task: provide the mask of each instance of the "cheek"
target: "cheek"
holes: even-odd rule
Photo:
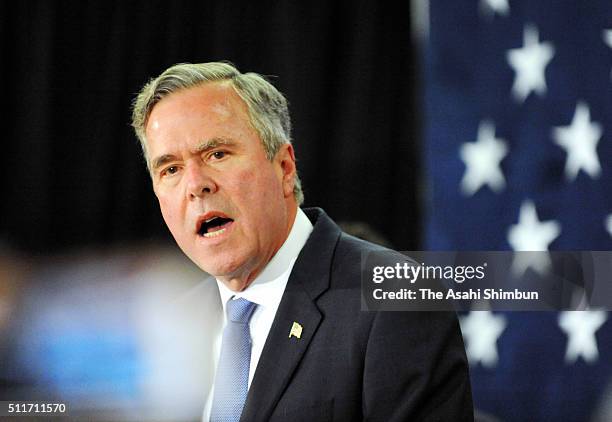
[[[243,218],[250,220],[249,225],[256,224],[261,224],[262,220],[273,206],[275,198],[278,194],[278,184],[272,171],[260,169],[255,169],[251,168],[235,173],[231,179],[226,179],[224,186],[228,198],[238,209]]]
[[[175,202],[168,198],[158,197],[159,204],[161,213],[168,227],[172,229],[177,223],[176,219],[177,211],[173,205]]]
[[[270,171],[261,172],[251,172],[242,180],[252,180],[253,182],[242,187],[246,189],[246,193],[252,202],[256,202],[262,205],[264,208],[268,208],[274,204],[282,195],[282,185],[275,172],[270,169]]]
[[[270,227],[279,220],[279,213],[282,213],[284,197],[282,181],[278,179],[273,171],[269,171],[262,175],[261,173],[251,186],[247,193],[249,196],[249,203],[252,204],[252,213],[257,215],[258,224]]]

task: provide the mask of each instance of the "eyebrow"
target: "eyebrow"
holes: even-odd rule
[[[151,164],[151,168],[152,170],[156,170],[160,167],[173,160],[177,157],[171,154],[164,154],[154,159]]]
[[[220,137],[216,137],[211,139],[203,141],[195,147],[194,152],[197,154],[213,149],[221,145],[230,146],[234,145],[234,142]]]
[[[216,137],[211,139],[200,142],[194,149],[193,152],[196,154],[200,154],[207,151],[215,148],[221,145],[228,146],[234,145],[234,142],[223,138]],[[152,170],[156,170],[167,163],[172,161],[176,159],[176,156],[171,154],[164,154],[158,157],[151,161],[151,166]]]

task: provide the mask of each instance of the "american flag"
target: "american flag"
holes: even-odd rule
[[[433,0],[418,2],[427,13],[422,47],[424,116],[424,147],[427,189],[425,249],[436,250],[612,250],[612,2],[608,0],[467,0],[455,1]],[[612,324],[607,310],[593,309],[588,311],[507,313],[482,311],[462,314],[462,327],[470,364],[475,405],[479,411],[503,421],[612,421]]]

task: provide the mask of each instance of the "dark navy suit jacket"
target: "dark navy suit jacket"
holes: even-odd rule
[[[361,312],[361,257],[363,252],[380,251],[381,247],[346,235],[321,209],[304,209],[315,227],[295,263],[256,370],[242,415],[241,421],[410,421],[473,421],[473,408],[466,355],[456,315],[452,312]],[[302,326],[301,337],[288,336],[295,321]]]

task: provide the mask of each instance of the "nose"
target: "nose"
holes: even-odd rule
[[[187,165],[186,169],[187,175],[186,188],[186,192],[190,200],[193,200],[197,198],[202,198],[206,195],[217,192],[217,185],[207,172],[202,169],[200,165],[193,163],[193,165]]]

